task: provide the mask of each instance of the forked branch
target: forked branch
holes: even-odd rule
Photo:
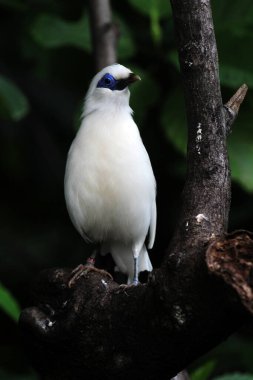
[[[227,275],[226,262],[219,257],[219,244],[227,247],[225,243],[217,243],[217,239],[224,239],[227,226],[230,203],[230,174],[226,147],[227,121],[222,101],[218,73],[217,51],[209,0],[171,0],[184,88],[188,125],[187,177],[182,197],[182,206],[175,232],[161,268],[153,271],[149,278],[148,283],[126,289],[121,288],[112,280],[99,273],[89,272],[74,283],[73,288],[68,286],[72,271],[65,269],[48,270],[40,275],[35,286],[35,306],[24,310],[21,315],[20,325],[32,362],[44,379],[57,380],[99,379],[136,380],[142,378],[146,380],[167,379],[188,366],[192,361],[218,344],[248,320],[252,307],[245,303],[245,293],[251,301],[252,284],[249,280],[253,262],[252,255],[247,255],[247,269],[236,276],[239,266],[233,265],[239,257],[231,256],[231,268],[232,277]],[[245,86],[229,103],[228,107],[238,113],[239,105],[246,91]],[[217,274],[226,272],[225,282],[209,274],[206,262],[206,249],[212,241],[216,241],[208,251],[208,266],[210,270],[214,267]],[[241,276],[251,291],[242,286],[243,292],[238,291],[235,285]],[[247,244],[248,236],[241,234],[241,246]],[[238,256],[245,253],[237,245]],[[247,248],[251,254],[252,243]],[[90,1],[91,5],[98,2]],[[243,307],[242,300],[247,308]]]

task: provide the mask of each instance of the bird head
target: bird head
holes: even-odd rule
[[[130,110],[129,103],[129,99],[130,93],[128,87],[131,84],[140,79],[140,77],[132,72],[127,68],[119,64],[114,64],[104,68],[98,73],[95,76],[92,80],[88,91],[86,97],[84,115],[89,113],[95,110],[103,110],[109,107],[126,107]]]

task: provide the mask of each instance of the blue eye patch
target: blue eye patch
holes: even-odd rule
[[[99,81],[97,85],[97,88],[107,88],[111,90],[115,90],[116,88],[117,83],[116,79],[111,75],[112,74],[106,73]]]
[[[111,74],[107,73],[106,73],[99,81],[97,84],[97,88],[107,88],[113,91],[114,90],[122,90],[126,87],[127,87],[129,83],[128,78],[124,79],[116,80]]]

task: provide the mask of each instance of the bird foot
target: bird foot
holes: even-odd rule
[[[126,289],[134,287],[140,284],[140,283],[141,282],[137,281],[138,282],[134,281],[130,284],[121,284],[120,283],[119,288],[124,289]]]
[[[137,282],[138,283],[134,282],[133,282],[130,284],[120,284],[118,289],[117,293],[121,293],[124,292],[128,297],[129,293],[128,295],[127,290],[133,289],[134,288],[141,283]]]
[[[99,273],[104,275],[105,276],[109,277],[110,280],[113,280],[113,278],[110,273],[102,269],[97,268],[89,264],[83,265],[84,264],[80,264],[71,272],[71,276],[69,281],[68,283],[68,287],[71,288],[73,287],[78,280],[82,277],[84,277],[91,271],[99,272]]]

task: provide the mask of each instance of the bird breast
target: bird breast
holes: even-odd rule
[[[106,241],[119,240],[126,243],[137,241],[141,238],[145,239],[150,223],[152,203],[155,199],[155,181],[149,158],[141,139],[137,127],[130,114],[122,115],[106,115],[95,112],[84,118],[80,129],[71,147],[68,158],[65,180],[65,194],[68,210],[73,223],[82,235],[87,235],[93,241]]]

